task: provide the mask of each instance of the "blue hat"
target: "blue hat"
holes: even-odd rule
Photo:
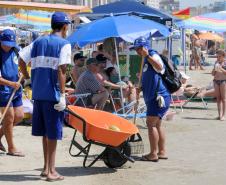
[[[140,47],[144,47],[149,48],[150,47],[149,44],[148,40],[144,37],[140,37],[135,40],[133,45],[130,49],[130,50],[140,48]]]
[[[66,24],[70,24],[71,22],[67,16],[64,12],[56,12],[52,15],[51,22],[52,24],[56,24],[61,23]]]
[[[0,36],[1,44],[9,47],[15,47],[17,46],[16,41],[16,35],[14,31],[10,29],[6,29],[4,30],[3,30]]]

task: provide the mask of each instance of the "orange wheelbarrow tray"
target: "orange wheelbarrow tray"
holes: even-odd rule
[[[69,105],[66,110],[69,114],[69,119],[68,123],[75,131],[69,150],[70,155],[74,157],[80,156],[81,154],[85,154],[83,165],[85,167],[90,167],[99,159],[103,159],[105,164],[109,167],[112,168],[120,167],[128,161],[134,162],[134,160],[131,156],[131,148],[129,142],[129,140],[131,137],[139,132],[137,127],[133,124],[127,120],[110,113],[102,111]],[[105,147],[105,150],[100,154],[88,165],[86,165],[87,158],[89,157],[89,152],[92,144]],[[77,131],[81,133],[84,141],[89,143],[84,147],[75,140]],[[76,154],[72,153],[73,147],[76,147],[80,152]]]

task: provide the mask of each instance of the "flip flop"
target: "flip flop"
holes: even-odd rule
[[[46,181],[51,182],[60,181],[64,180],[64,177],[60,175],[55,178],[48,178],[47,176]]]
[[[146,156],[142,156],[141,159],[141,161],[154,162],[158,162],[159,159],[150,159]]]
[[[1,144],[0,145],[0,150],[4,152],[6,152],[6,151],[5,147]]]
[[[158,159],[167,160],[169,158],[166,156],[158,156]]]
[[[6,154],[10,156],[21,157],[25,157],[25,155],[23,153],[19,152],[14,152],[12,153],[8,153]]]
[[[45,172],[41,172],[40,177],[47,177],[47,174]]]

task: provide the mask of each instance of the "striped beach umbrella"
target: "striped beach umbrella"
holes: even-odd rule
[[[18,13],[13,15],[9,15],[0,17],[0,24],[11,24],[20,25],[30,25],[34,28],[33,29],[40,31],[46,31],[51,29],[51,19],[52,13],[43,11],[25,11],[23,10]]]
[[[178,22],[177,25],[178,27],[186,29],[190,29],[203,30],[219,32],[226,32],[226,11],[219,11],[221,12],[210,13],[192,17],[189,19],[182,21]]]

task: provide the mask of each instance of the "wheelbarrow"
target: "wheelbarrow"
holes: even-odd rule
[[[67,113],[69,113],[68,123],[75,131],[70,145],[69,152],[72,157],[77,157],[84,154],[83,167],[90,167],[96,163],[101,158],[109,168],[116,168],[120,167],[126,163],[127,161],[134,162],[134,160],[131,156],[131,148],[129,142],[129,138],[135,134],[139,132],[137,127],[133,124],[127,120],[110,113],[93,109],[91,109],[70,105],[69,105],[66,110]],[[87,158],[90,157],[90,149],[92,144],[104,147],[105,149],[100,154],[96,155],[92,161],[87,165]],[[76,139],[77,131],[81,133],[84,141],[86,142],[86,146],[82,146]],[[78,150],[79,152],[75,154],[74,149]]]

